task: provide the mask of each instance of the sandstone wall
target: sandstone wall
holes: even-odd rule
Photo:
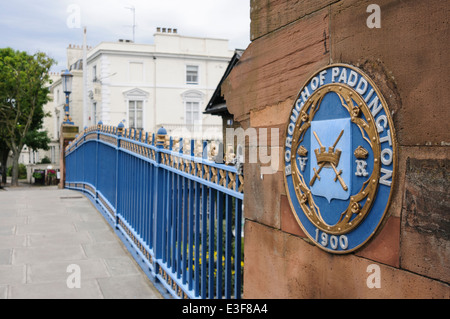
[[[398,172],[391,204],[382,229],[363,249],[347,255],[332,255],[310,244],[293,217],[286,194],[281,164],[275,174],[260,176],[262,163],[246,163],[244,167],[245,181],[245,254],[244,297],[249,298],[450,298],[450,202],[449,161],[450,157],[449,108],[450,93],[448,89],[450,69],[449,58],[449,7],[446,1],[434,0],[430,1],[412,0],[406,1],[376,0],[381,9],[381,28],[368,28],[366,24],[368,2],[355,0],[251,0],[251,34],[252,42],[222,88],[229,110],[244,128],[279,128],[279,146],[272,146],[271,152],[278,151],[282,164],[283,142],[290,112],[300,89],[310,75],[322,67],[332,63],[347,63],[360,68],[373,79],[386,99],[394,122],[398,145]],[[380,266],[381,288],[369,288],[366,283],[368,276],[367,267],[373,264]]]

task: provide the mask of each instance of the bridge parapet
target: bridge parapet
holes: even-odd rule
[[[224,156],[220,146],[213,142],[169,137],[165,128],[160,128],[156,134],[125,128],[121,122],[117,127],[100,124],[86,128],[65,148],[66,168],[66,178],[65,187],[82,191],[94,202],[105,217],[134,248],[145,271],[161,283],[175,298],[240,298],[242,293],[243,251],[243,175],[235,167],[234,155],[230,152]]]

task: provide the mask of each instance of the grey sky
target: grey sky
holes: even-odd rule
[[[52,71],[60,71],[65,68],[66,61],[65,54],[68,44],[82,44],[83,38],[82,26],[87,26],[87,44],[93,47],[103,41],[116,41],[120,39],[132,39],[132,30],[133,18],[132,11],[126,8],[134,5],[136,14],[136,43],[153,43],[153,35],[158,27],[176,28],[181,35],[191,36],[221,38],[230,40],[230,49],[245,49],[250,41],[250,0],[68,0],[0,0],[0,48],[11,47],[16,50],[22,50],[31,53],[38,51],[43,51],[59,62],[53,67]]]

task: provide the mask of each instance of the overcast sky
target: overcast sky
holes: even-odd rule
[[[116,41],[120,39],[132,39],[133,11],[126,8],[134,6],[136,19],[135,43],[153,43],[153,36],[157,27],[177,28],[180,35],[229,39],[230,49],[244,49],[249,45],[250,19],[250,0],[0,0],[0,48],[10,47],[16,50],[26,51],[32,54],[38,51],[44,52],[59,62],[51,71],[60,71],[66,67],[66,49],[70,43],[81,45],[83,41],[83,26],[87,26],[87,45],[94,46],[103,41]]]

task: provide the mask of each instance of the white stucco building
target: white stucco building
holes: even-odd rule
[[[221,118],[202,114],[235,51],[228,48],[228,40],[179,36],[176,30],[159,28],[154,36],[154,44],[137,44],[121,40],[115,43],[103,42],[89,51],[87,59],[87,84],[88,100],[84,123],[79,127],[90,126],[101,121],[105,124],[118,125],[122,120],[127,128],[143,129],[149,132],[154,132],[162,125],[170,132],[184,127],[190,130],[202,128],[205,134],[204,138],[213,139],[221,136]]]
[[[153,44],[140,44],[125,40],[114,42],[103,42],[94,47],[88,47],[86,68],[83,64],[83,46],[69,45],[67,50],[68,68],[73,75],[73,88],[70,97],[70,114],[75,125],[82,129],[96,124],[101,121],[104,125],[117,125],[122,121],[126,128],[142,129],[148,132],[156,132],[159,127],[164,126],[171,135],[189,137],[194,133],[196,138],[211,139],[222,139],[222,118],[202,113],[224,73],[235,50],[229,50],[229,40],[181,36],[176,29],[164,28],[157,28]],[[45,127],[54,142],[50,151],[41,153],[40,157],[47,156],[56,164],[59,160],[59,130],[64,117],[64,107],[65,99],[60,76],[55,76],[51,89],[53,100],[46,105],[46,110],[52,112],[52,117],[45,120]],[[86,72],[85,90],[83,90],[83,72]],[[83,103],[83,92],[86,92],[86,103]]]

